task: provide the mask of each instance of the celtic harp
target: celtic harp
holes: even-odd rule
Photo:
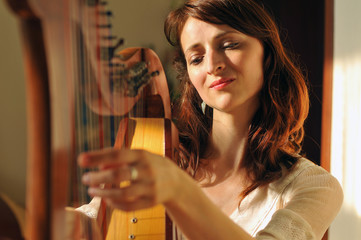
[[[143,148],[172,158],[171,125],[171,114],[168,88],[163,68],[156,54],[151,49],[137,48],[121,49],[122,41],[115,42],[111,30],[111,11],[105,1],[87,0],[5,0],[18,17],[21,34],[26,78],[28,146],[27,195],[26,201],[27,223],[26,239],[37,240],[62,239],[172,239],[172,226],[162,206],[134,212],[123,212],[107,207],[100,200],[96,217],[92,218],[74,209],[85,205],[91,201],[80,181],[82,170],[77,167],[76,158],[80,152],[112,147]]]

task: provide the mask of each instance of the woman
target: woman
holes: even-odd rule
[[[119,167],[86,174],[82,179],[85,184],[90,185],[89,194],[104,198],[110,205],[125,210],[134,210],[162,204],[181,233],[190,239],[320,239],[338,212],[342,201],[342,191],[337,181],[328,173],[300,155],[303,136],[303,124],[308,112],[308,95],[304,77],[286,53],[279,38],[277,27],[264,9],[251,0],[190,0],[182,7],[170,13],[165,23],[165,32],[169,41],[179,49],[176,64],[183,87],[177,119],[180,139],[177,164],[145,151],[111,150],[82,154],[79,158],[79,164],[84,167],[104,166],[119,163]],[[96,186],[105,183],[116,184],[131,179],[133,184],[126,188],[102,189]]]

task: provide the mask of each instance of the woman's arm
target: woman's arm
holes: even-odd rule
[[[79,157],[79,165],[83,167],[98,167],[99,171],[85,174],[83,178],[84,184],[90,185],[89,192],[90,196],[101,197],[111,206],[127,211],[137,210],[154,206],[158,204],[163,204],[172,220],[187,238],[192,239],[205,239],[209,240],[230,239],[244,240],[253,239],[250,235],[237,225],[216,206],[211,201],[203,192],[196,182],[192,178],[169,159],[141,150],[118,150],[111,149],[100,151],[81,154]],[[121,182],[129,181],[131,178],[130,168],[135,168],[138,173],[138,177],[127,186],[122,188],[118,187]],[[105,184],[108,187],[102,188],[100,186]],[[117,187],[109,187],[112,185]]]
[[[233,240],[231,239],[243,240],[254,239],[239,226],[236,224],[217,207],[203,192],[193,179],[183,171],[179,173],[179,189],[176,198],[166,202],[164,205],[167,210],[167,212],[178,227],[187,238],[192,239],[198,239],[217,240],[222,239]]]

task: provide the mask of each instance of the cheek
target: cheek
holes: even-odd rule
[[[258,86],[258,88],[259,92],[262,88],[264,83],[264,73],[263,62],[261,62],[260,64],[259,62],[259,66],[256,72],[255,70],[255,76],[256,82]]]
[[[202,89],[203,85],[204,87],[205,78],[201,73],[200,71],[190,71],[188,74],[191,82],[196,89],[199,94],[201,95]]]
[[[249,79],[250,83],[255,86],[262,86],[263,84],[264,71],[263,64],[263,60],[262,55],[258,55],[254,56],[251,56],[247,58],[242,59],[240,64],[237,65],[238,71],[243,74],[246,79]]]
[[[256,92],[260,92],[263,86],[264,80],[263,68],[261,67],[256,67],[252,69],[254,70],[247,73],[249,74],[248,76],[250,80],[248,82],[249,86],[252,91],[253,92],[258,93]]]
[[[258,54],[256,58],[254,60],[254,64],[256,67],[255,72],[256,78],[258,78],[261,83],[261,85],[263,85],[264,75],[264,55],[263,50],[262,52]]]

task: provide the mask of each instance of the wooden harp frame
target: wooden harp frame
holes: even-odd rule
[[[50,239],[50,228],[51,224],[50,207],[50,170],[51,148],[50,106],[48,70],[46,58],[41,20],[37,17],[30,7],[28,2],[19,0],[16,1],[10,0],[7,3],[10,7],[18,16],[19,26],[22,38],[22,41],[26,79],[27,133],[27,166],[27,192],[33,193],[27,196],[26,205],[27,239]]]
[[[10,9],[18,16],[19,26],[22,38],[22,42],[26,79],[27,131],[27,158],[27,179],[26,220],[27,224],[26,235],[26,239],[46,240],[51,239],[64,239],[64,236],[54,236],[54,232],[60,233],[55,230],[65,228],[63,219],[64,217],[64,205],[67,201],[67,196],[66,189],[60,186],[65,183],[59,183],[59,179],[65,178],[68,174],[66,161],[61,160],[68,158],[69,151],[65,146],[60,146],[54,150],[54,141],[54,135],[58,134],[53,128],[57,120],[52,111],[53,106],[59,107],[58,103],[53,103],[51,85],[52,79],[46,45],[46,35],[42,18],[38,16],[32,8],[30,0],[5,0]],[[165,106],[165,117],[170,119],[170,105]],[[172,150],[168,149],[167,155],[170,155]],[[167,233],[166,239],[170,239],[171,236]],[[168,224],[167,228],[173,227]]]

